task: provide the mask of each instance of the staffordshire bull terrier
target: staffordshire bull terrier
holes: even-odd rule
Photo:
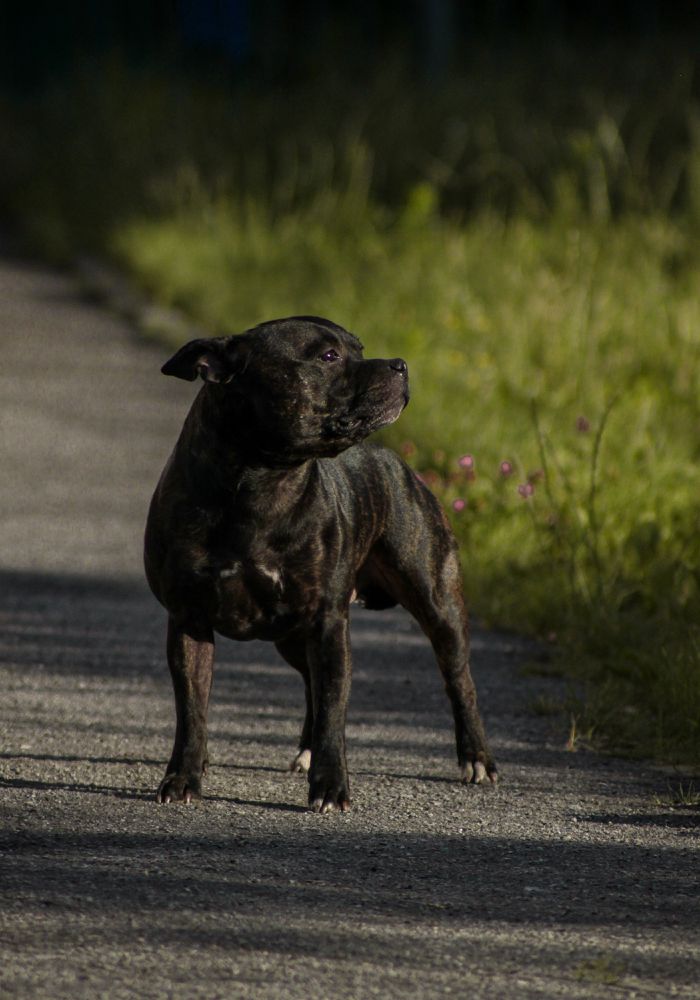
[[[294,768],[308,771],[310,807],[316,812],[349,809],[350,796],[345,743],[345,719],[350,686],[349,606],[354,599],[375,610],[401,604],[415,617],[432,644],[454,714],[458,763],[464,783],[496,780],[496,767],[486,743],[469,666],[469,636],[456,543],[439,503],[412,470],[391,450],[362,443],[369,434],[396,421],[409,399],[407,365],[402,359],[364,360],[362,343],[352,334],[324,318],[301,316],[264,323],[240,335],[192,340],[163,365],[163,374],[203,382],[152,499],[146,528],[145,567],[150,588],[169,614],[167,656],[175,694],[176,726],[173,752],[156,796],[160,803],[198,798],[208,763],[206,722],[213,667],[215,633],[238,640],[272,640],[283,658],[304,677],[306,712]]]

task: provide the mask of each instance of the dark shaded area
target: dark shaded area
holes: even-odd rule
[[[654,40],[660,33],[700,31],[700,9],[692,0],[664,3],[660,0],[626,0],[614,4],[573,0],[414,0],[410,3],[393,0],[379,4],[364,0],[261,0],[150,0],[146,2],[75,0],[58,5],[45,0],[28,3],[5,0],[0,21],[0,80],[22,90],[48,84],[78,61],[118,48],[135,64],[151,61],[169,62],[175,68],[221,74],[265,84],[318,77],[331,67],[350,73],[372,71],[392,52],[402,52],[413,70],[432,80],[467,64],[475,46],[508,47],[517,42],[535,46],[553,39],[580,45],[596,40]]]
[[[596,823],[620,823],[627,825],[641,827],[658,826],[691,832],[700,830],[700,808],[695,807],[673,809],[668,808],[660,812],[637,814],[633,816],[622,816],[613,812],[592,815],[583,817],[585,822]]]
[[[225,193],[235,201],[260,200],[273,214],[294,211],[328,190],[343,190],[361,178],[372,198],[396,211],[410,201],[418,185],[428,185],[438,208],[460,219],[480,209],[545,217],[564,206],[590,214],[686,209],[693,206],[694,106],[698,99],[697,42],[700,37],[700,6],[690,2],[590,3],[501,0],[415,0],[411,3],[234,0],[126,2],[21,3],[9,0],[0,13],[0,139],[8,154],[0,165],[0,217],[43,253],[61,260],[86,247],[104,252],[115,223],[133,215],[172,213],[190,201]]]
[[[17,679],[26,673],[32,682],[74,679],[109,700],[111,685],[156,689],[167,698],[167,708],[147,726],[137,726],[126,711],[122,720],[79,717],[71,730],[83,732],[87,750],[83,758],[54,752],[0,753],[0,762],[26,759],[68,766],[72,763],[130,763],[129,756],[106,758],[93,741],[99,734],[117,732],[144,745],[159,732],[162,760],[147,753],[130,761],[162,767],[169,752],[174,713],[165,654],[166,615],[144,584],[91,577],[0,571],[0,658]],[[416,623],[401,608],[382,613],[353,608],[351,620],[353,678],[349,712],[348,750],[351,773],[369,784],[378,777],[409,783],[415,780],[454,785],[457,776],[450,709],[432,650]],[[229,771],[235,801],[238,741],[264,747],[265,769],[278,774],[290,759],[303,716],[303,689],[299,675],[280,658],[271,642],[234,642],[218,637],[210,712],[210,749],[213,769]],[[522,680],[517,664],[533,652],[536,645],[510,636],[482,635],[478,629],[473,634],[472,667],[487,730],[506,783],[511,765],[558,769],[564,772],[585,772],[590,765],[587,753],[571,754],[565,750],[566,720],[557,717],[548,722],[556,736],[555,746],[542,744],[542,727],[530,709],[533,699],[561,689],[559,680],[543,677]],[[44,790],[77,790],[151,800],[151,792],[137,789],[47,780]],[[517,750],[500,745],[515,729],[524,737]],[[355,762],[361,751],[373,753],[375,766]],[[596,768],[605,770],[612,762],[596,758]],[[396,768],[396,753],[404,756],[401,768]]]
[[[165,687],[170,686],[165,655],[166,614],[144,584],[102,578],[0,570],[0,657],[18,670],[73,676],[98,682],[101,677],[162,679]],[[451,741],[451,714],[431,648],[417,625],[403,609],[383,613],[352,609],[352,638],[354,669],[352,723],[371,721],[392,706],[384,721],[402,723],[409,717],[416,725],[430,725],[442,715],[445,742]],[[301,723],[304,691],[298,674],[284,662],[270,642],[235,642],[218,637],[212,703],[228,704],[244,718],[264,706],[266,720],[285,722],[298,711]],[[483,674],[498,663],[504,670],[511,667],[512,640],[494,638],[486,655],[481,654]],[[288,738],[265,734],[265,743],[288,745]],[[419,746],[406,742],[405,749],[421,754]],[[478,638],[474,658],[480,659]]]
[[[2,894],[8,906],[16,894],[68,911],[75,906],[104,913],[157,914],[159,927],[153,927],[151,941],[155,947],[178,938],[178,926],[168,927],[167,914],[186,913],[188,923],[207,912],[251,918],[250,929],[241,928],[237,945],[314,953],[318,945],[300,930],[312,916],[332,921],[336,915],[419,920],[434,906],[434,919],[463,926],[475,919],[512,924],[632,926],[648,931],[682,925],[687,929],[700,927],[700,918],[688,872],[693,866],[693,845],[651,852],[628,845],[571,845],[561,841],[503,840],[497,837],[451,837],[386,834],[379,836],[327,830],[320,839],[314,831],[296,831],[293,875],[277,838],[257,834],[235,838],[135,834],[3,833],[0,848],[12,860],[3,873]],[[359,946],[344,934],[324,942],[326,959]],[[255,926],[255,916],[268,913],[269,930]],[[681,962],[673,976],[682,979],[692,974]],[[423,959],[410,954],[405,959],[410,965]],[[248,878],[251,869],[261,873],[254,883]],[[401,857],[403,874],[397,873],[397,857]],[[207,932],[208,946],[217,944]]]

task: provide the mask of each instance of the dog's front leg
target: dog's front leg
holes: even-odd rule
[[[299,750],[290,764],[290,772],[308,774],[310,765],[313,728],[313,701],[307,655],[306,641],[304,637],[293,635],[276,643],[276,647],[283,658],[301,674],[304,682],[306,711],[299,743]]]
[[[350,794],[345,751],[345,720],[351,680],[351,665],[348,621],[346,616],[336,615],[323,617],[307,640],[307,656],[309,665],[314,718],[313,725],[311,763],[309,774],[309,803],[314,812],[346,811],[350,805]]]
[[[171,616],[168,626],[167,656],[174,689],[176,708],[176,729],[174,745],[169,764],[156,796],[158,802],[165,803],[175,800],[190,801],[201,796],[201,779],[207,767],[207,735],[206,724],[208,703],[212,680],[214,657],[214,636],[211,628],[179,625]]]

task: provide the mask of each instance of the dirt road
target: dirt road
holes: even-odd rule
[[[664,773],[653,768],[565,750],[566,720],[534,713],[533,704],[562,696],[557,682],[521,672],[528,648],[507,638],[476,632],[473,664],[482,710],[504,777],[497,790],[457,785],[448,708],[428,645],[402,613],[356,613],[353,624],[354,676],[348,731],[354,809],[346,815],[313,815],[305,810],[305,781],[286,773],[303,713],[301,682],[268,645],[219,643],[209,742],[213,764],[203,803],[158,807],[152,799],[170,749],[174,712],[164,653],[164,615],[141,581],[140,547],[147,500],[195,390],[158,374],[163,352],[138,342],[124,323],[80,301],[71,279],[7,259],[0,262],[0,494],[0,995],[31,998],[357,998],[700,997],[700,917],[698,897],[699,812],[669,806]]]

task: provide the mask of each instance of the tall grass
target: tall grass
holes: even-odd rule
[[[527,60],[490,61],[436,95],[399,87],[388,70],[367,99],[347,88],[232,100],[158,75],[133,75],[116,62],[81,76],[28,110],[7,107],[0,121],[15,153],[0,182],[6,204],[37,246],[59,258],[89,246],[114,256],[157,300],[177,306],[214,332],[236,332],[270,317],[302,313],[324,314],[358,332],[371,355],[405,356],[411,372],[413,402],[386,437],[418,469],[449,509],[460,542],[471,605],[486,622],[551,638],[563,662],[586,686],[587,725],[611,746],[674,760],[700,760],[700,538],[697,525],[700,490],[700,215],[700,108],[693,94],[692,61],[639,51],[607,64],[602,56],[574,65],[577,87],[565,86],[573,67],[554,55],[545,86]]]

